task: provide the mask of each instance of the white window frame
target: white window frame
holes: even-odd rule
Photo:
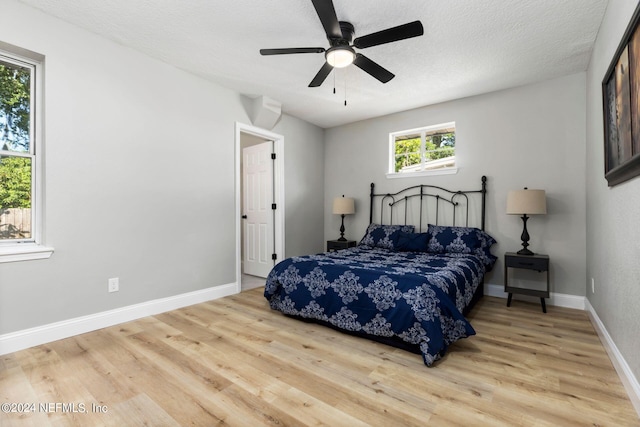
[[[389,158],[387,178],[405,178],[425,176],[443,175],[448,174],[456,174],[458,170],[457,166],[447,167],[431,170],[424,170],[425,162],[424,154],[426,150],[425,147],[426,134],[437,130],[455,127],[455,122],[444,123],[417,128],[393,132],[389,134]],[[397,138],[413,134],[419,134],[421,138],[421,143],[420,150],[422,170],[411,172],[395,172],[395,143]]]
[[[50,257],[54,249],[45,245],[43,241],[43,144],[43,85],[44,57],[36,53],[0,42],[0,55],[3,61],[30,68],[32,72],[31,86],[30,149],[26,155],[32,159],[32,164],[31,237],[27,239],[0,240],[0,263],[41,259],[45,259]],[[20,157],[20,153],[11,153]]]

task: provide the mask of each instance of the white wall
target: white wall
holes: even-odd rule
[[[285,217],[286,230],[285,243],[285,257],[316,253],[323,251],[324,219],[323,190],[324,186],[323,177],[325,169],[324,160],[324,130],[303,121],[284,116],[272,131],[285,135],[285,202],[286,206]]]
[[[46,190],[45,243],[57,249],[49,260],[0,264],[0,334],[6,333],[174,295],[235,282],[235,215],[234,122],[250,123],[239,94],[206,81],[11,0],[0,0],[0,40],[45,55],[45,104]],[[322,201],[304,191],[322,188],[322,162],[310,168],[286,165],[285,179],[292,194],[285,194],[288,215],[302,209],[308,221],[287,223],[287,237],[302,233],[308,241],[298,245],[290,241],[291,253],[322,247],[322,226],[310,231],[308,222],[322,224]],[[286,160],[294,164],[323,151],[322,129],[286,115],[273,131],[284,135]],[[107,294],[107,278],[120,277],[120,292]]]
[[[509,190],[526,187],[546,189],[549,215],[532,217],[528,223],[532,251],[549,254],[551,258],[551,291],[574,295],[585,295],[585,191],[584,187],[585,165],[585,73],[580,73],[555,80],[421,108],[325,130],[325,239],[336,238],[340,224],[339,216],[330,214],[333,197],[343,194],[356,198],[356,215],[345,217],[346,236],[359,241],[368,225],[369,184],[374,181],[377,192],[391,192],[412,184],[427,183],[450,188],[479,189],[481,175],[488,176],[487,215],[486,230],[500,242],[492,251],[501,258],[486,283],[503,285],[502,256],[505,251],[519,250],[521,246],[522,221],[519,217],[506,215],[506,195]],[[456,152],[458,174],[408,179],[387,179],[385,175],[388,163],[388,136],[390,132],[449,122],[456,121]]]
[[[587,74],[587,173],[586,177],[587,205],[587,279],[593,277],[596,283],[595,294],[587,285],[587,297],[632,371],[636,378],[640,378],[640,341],[637,336],[640,329],[640,228],[637,221],[640,216],[640,176],[610,189],[604,177],[604,142],[601,83],[637,5],[637,0],[610,0],[595,45]]]

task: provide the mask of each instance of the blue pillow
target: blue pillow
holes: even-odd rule
[[[401,232],[407,233],[411,233],[414,231],[415,227],[411,225],[390,225],[370,224],[365,235],[358,245],[364,245],[372,247],[377,247],[391,250],[395,250],[398,237]]]
[[[427,232],[429,235],[429,239],[427,247],[427,252],[436,253],[462,253],[473,254],[479,257],[483,261],[487,272],[491,270],[497,258],[490,251],[490,247],[497,241],[485,232],[477,228],[471,227],[437,226],[429,223]]]
[[[399,232],[398,238],[396,246],[396,250],[399,251],[423,252],[427,252],[427,247],[429,239],[429,234],[425,232],[426,233],[411,233]]]

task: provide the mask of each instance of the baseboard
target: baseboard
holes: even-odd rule
[[[615,344],[602,322],[599,318],[595,310],[588,300],[586,300],[586,310],[589,314],[593,325],[604,347],[607,352],[612,363],[621,380],[638,415],[640,416],[640,385],[638,381]]]
[[[238,288],[237,282],[191,292],[170,297],[153,300],[116,309],[49,324],[11,333],[0,335],[0,355],[6,354],[76,335],[89,332],[122,323],[195,304],[235,294]]]
[[[552,292],[549,299],[546,300],[548,305],[577,309],[581,310],[585,310],[585,304],[586,298],[583,296],[578,296],[566,294],[554,293]],[[493,284],[485,284],[485,295],[507,299],[507,293],[504,292],[504,286]],[[540,302],[539,298],[532,297],[524,295],[518,295],[514,294],[514,299],[533,302]]]
[[[637,413],[640,417],[640,385],[638,381],[615,344],[592,306],[586,297],[577,296],[565,294],[551,293],[548,304],[551,305],[584,310],[588,312],[592,323],[616,371],[622,382]],[[485,287],[485,295],[502,298],[507,298],[503,285],[487,284]],[[534,302],[539,302],[539,298],[517,295],[518,299]]]

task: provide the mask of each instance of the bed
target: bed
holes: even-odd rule
[[[371,183],[369,224],[365,235],[356,247],[332,252],[288,258],[277,264],[268,275],[264,295],[273,309],[302,320],[314,322],[421,354],[426,365],[431,366],[445,354],[449,346],[458,340],[476,334],[465,316],[483,295],[485,273],[492,269],[496,259],[489,249],[496,241],[484,231],[487,179],[483,175],[480,190],[454,191],[431,185],[412,186],[393,193],[375,193],[375,186]],[[478,227],[469,226],[470,217],[479,222]],[[443,217],[448,225],[441,225]]]

